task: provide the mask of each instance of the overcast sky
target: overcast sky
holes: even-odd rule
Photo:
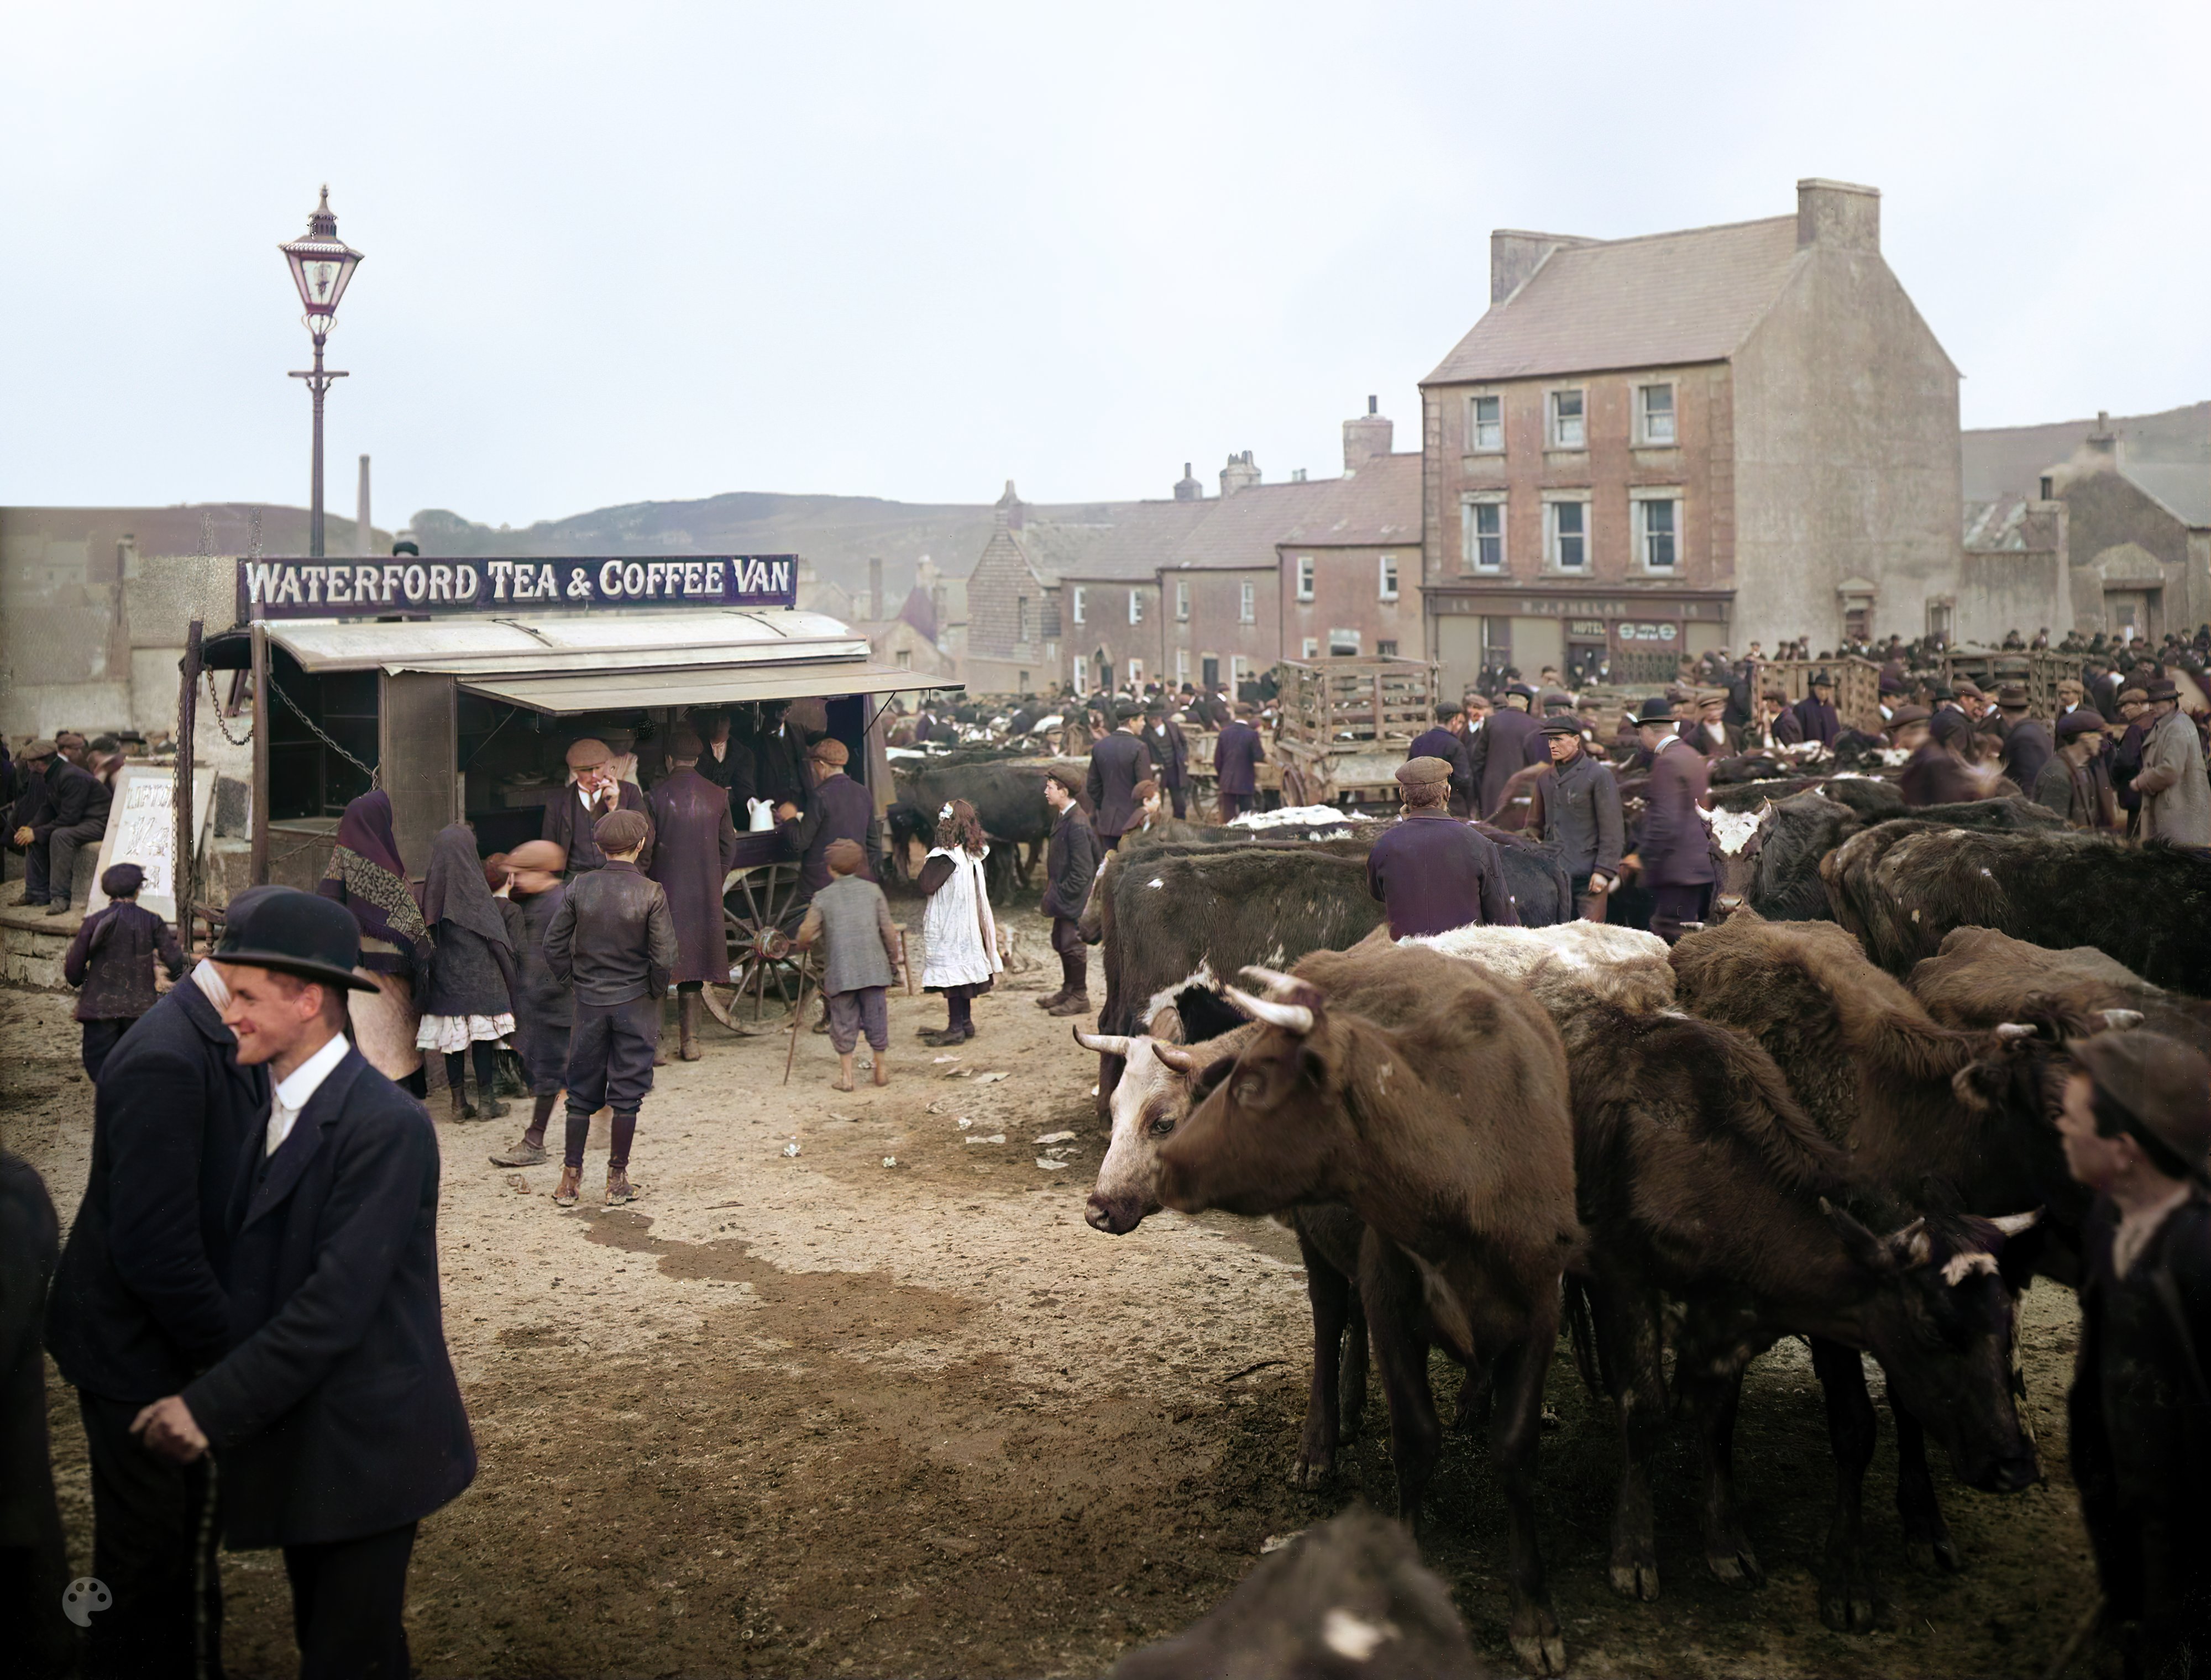
[[[1166,494],[1188,458],[1209,485],[1228,452],[1251,448],[1269,480],[1336,469],[1339,423],[1373,392],[1416,448],[1416,384],[1483,311],[1493,227],[1614,237],[1793,212],[1796,179],[1818,174],[1880,186],[1886,256],[1960,369],[1968,426],[2165,408],[2211,396],[2211,152],[2202,128],[2211,9],[2202,4],[1602,5],[741,5],[401,3],[34,6],[15,0],[0,24],[0,504],[136,504],[227,499],[307,500],[307,341],[277,242],[298,235],[324,180],[344,239],[366,253],[331,338],[330,503],[350,512],[355,456],[373,455],[380,524],[430,505],[515,525],[620,502],[762,489],[987,502],[1010,476],[1032,501]]]

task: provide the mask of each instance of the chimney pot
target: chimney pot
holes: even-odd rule
[[[1367,412],[1369,415],[1377,415],[1378,412],[1378,396],[1375,395],[1370,395],[1368,401],[1368,408]]]

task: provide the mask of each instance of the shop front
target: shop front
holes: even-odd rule
[[[1727,646],[1733,592],[1604,587],[1547,581],[1545,587],[1430,585],[1423,591],[1433,655],[1441,667],[1445,691],[1481,683],[1512,667],[1531,683],[1546,666],[1557,668],[1574,688],[1600,686],[1629,688],[1669,682],[1675,677],[1680,659]]]
[[[796,559],[789,555],[440,561],[356,566],[288,559],[239,562],[237,627],[206,642],[206,664],[257,674],[252,811],[253,878],[310,886],[327,861],[330,840],[347,802],[375,784],[390,795],[402,857],[419,874],[438,829],[463,819],[476,829],[480,853],[505,851],[542,831],[545,804],[566,786],[566,747],[580,735],[599,735],[635,762],[633,777],[647,788],[663,772],[657,745],[669,725],[696,708],[730,714],[733,738],[758,748],[774,733],[827,732],[847,745],[851,771],[887,807],[891,786],[880,720],[891,693],[915,688],[914,672],[871,664],[867,638],[835,619],[795,609]]]

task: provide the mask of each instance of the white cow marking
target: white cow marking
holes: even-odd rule
[[[1368,1622],[1340,1608],[1331,1608],[1324,1620],[1322,1639],[1332,1652],[1351,1662],[1366,1664],[1382,1644],[1398,1636],[1394,1625]]]

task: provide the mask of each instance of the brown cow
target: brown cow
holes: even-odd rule
[[[2111,956],[2090,946],[2055,950],[2019,940],[1991,928],[1954,928],[1944,939],[1938,954],[1921,960],[1910,971],[1909,988],[1938,1023],[1957,1028],[1980,1029],[2054,1012],[2075,1020],[2101,1021],[2106,1029],[2137,1028],[2159,1032],[2211,1055],[2211,1003],[2153,987]]]
[[[1435,1341],[1469,1369],[1493,1374],[1492,1450],[1511,1513],[1510,1639],[1521,1661],[1541,1672],[1562,1671],[1566,1653],[1549,1602],[1535,1525],[1533,1488],[1542,1386],[1557,1334],[1560,1278],[1578,1247],[1566,1062],[1556,1028],[1520,987],[1427,950],[1385,947],[1309,953],[1289,976],[1268,976],[1273,998],[1230,995],[1264,1026],[1233,1060],[1206,1069],[1195,1111],[1160,1150],[1160,1200],[1183,1212],[1217,1207],[1249,1215],[1340,1201],[1366,1224],[1360,1270],[1369,1329],[1389,1403],[1400,1516],[1415,1522],[1442,1433],[1427,1381],[1427,1346]],[[1331,1001],[1358,994],[1359,1012]]]
[[[2088,1199],[2068,1172],[2051,1119],[2065,1063],[2055,1037],[2087,1024],[2051,1018],[2047,1037],[2028,1024],[2008,1023],[1987,1032],[1940,1026],[1899,982],[1875,966],[1845,929],[1832,923],[1763,922],[1739,917],[1684,939],[1671,953],[1683,1002],[1699,1015],[1750,1035],[1774,1058],[1796,1098],[1829,1139],[1849,1149],[1861,1173],[1917,1205],[1934,1201],[1990,1218],[2042,1206],[2041,1244],[2022,1243],[2007,1264],[2035,1266],[2068,1282],[2077,1268],[2078,1230]],[[1914,1562],[1961,1568],[1926,1472],[1921,1422],[1898,1405],[1899,1509]],[[1869,1461],[1876,1423],[1859,1373],[1854,1394],[1840,1402],[1836,1384],[1860,1365],[1857,1355],[1814,1342],[1814,1364],[1836,1373],[1829,1405],[1845,1405],[1855,1423],[1847,1457]]]
[[[1970,1485],[2008,1491],[2038,1480],[2038,1466],[2008,1387],[2015,1289],[1998,1271],[2004,1239],[2033,1224],[2035,1215],[1990,1222],[1956,1216],[1917,1217],[1856,1176],[1845,1152],[1820,1134],[1791,1096],[1773,1060],[1747,1037],[1704,1020],[1593,1006],[1563,1022],[1572,1086],[1578,1212],[1589,1233],[1588,1278],[1605,1379],[1618,1404],[1625,1461],[1612,1542],[1612,1584],[1627,1596],[1655,1599],[1658,1583],[1647,1460],[1663,1428],[1666,1398],[1659,1357],[1662,1294],[1687,1308],[1675,1344],[1675,1385],[1699,1419],[1705,1457],[1704,1540],[1707,1565],[1720,1579],[1764,1580],[1735,1509],[1730,1439],[1746,1365],[1786,1333],[1878,1357],[1898,1404],[1931,1427]],[[1821,1573],[1820,1615],[1838,1631],[1870,1627],[1875,1605],[1863,1556],[1862,1460],[1851,1459],[1848,1372],[1829,1415],[1838,1466],[1838,1500]],[[1881,1237],[1833,1200],[1875,1221]]]

